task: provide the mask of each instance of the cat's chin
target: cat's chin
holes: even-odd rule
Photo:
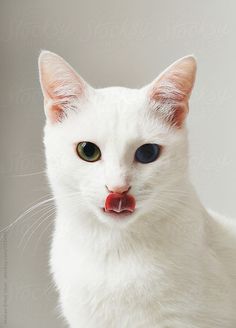
[[[98,215],[99,220],[106,224],[111,225],[125,226],[130,223],[135,219],[136,215],[136,210],[132,212],[130,211],[123,211],[118,213],[113,211],[105,211],[105,209],[103,208],[99,208]]]
[[[121,219],[123,220],[128,218],[135,212],[133,212],[126,210],[120,212],[110,211],[106,211],[104,207],[102,210],[104,214],[113,219],[117,220],[121,220]]]

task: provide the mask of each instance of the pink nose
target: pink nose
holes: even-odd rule
[[[106,185],[107,190],[110,192],[115,193],[119,193],[121,194],[129,191],[131,187],[129,185],[115,186],[108,186]]]

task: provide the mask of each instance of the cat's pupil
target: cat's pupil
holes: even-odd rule
[[[136,161],[145,164],[155,161],[159,156],[160,152],[160,146],[156,144],[151,144],[151,143],[149,144],[145,144],[141,146],[136,150],[135,157]]]
[[[96,151],[95,146],[93,143],[87,142],[83,144],[83,150],[86,156],[88,157],[92,157],[94,155],[95,151]]]

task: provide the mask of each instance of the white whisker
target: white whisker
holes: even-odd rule
[[[28,173],[23,174],[9,175],[7,176],[11,178],[12,177],[24,177],[33,176],[41,174],[46,174],[46,170],[43,170],[43,171]]]
[[[47,204],[50,202],[51,202],[55,201],[56,197],[55,198],[54,196],[47,199],[35,204],[26,210],[11,223],[7,226],[1,230],[0,229],[0,233],[6,232],[7,231],[13,227],[19,222],[27,215],[36,209],[45,204]],[[60,199],[64,199],[64,198],[73,196],[74,195],[78,195],[82,193],[78,191],[76,192],[71,193],[61,196],[63,197],[57,197],[58,201]],[[42,198],[45,197],[44,195]]]
[[[40,242],[44,234],[48,229],[54,222],[53,219],[40,234],[34,250],[35,254],[37,250]]]
[[[30,241],[35,232],[36,232],[43,223],[49,219],[50,219],[51,216],[55,214],[55,212],[53,212],[50,214],[40,222],[37,226],[32,232],[26,242],[24,247],[22,247],[22,253],[23,253]]]
[[[55,211],[55,207],[53,207],[51,208],[41,215],[37,220],[32,223],[28,229],[27,228],[23,235],[19,243],[17,248],[20,248],[22,243],[25,238],[25,237],[30,230],[40,221],[42,221],[40,220],[44,218],[43,217],[49,213],[52,213],[50,212]]]

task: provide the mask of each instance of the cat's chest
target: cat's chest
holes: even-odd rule
[[[55,281],[60,293],[60,297],[65,313],[75,318],[76,325],[84,319],[84,327],[118,327],[120,318],[127,318],[127,324],[123,327],[158,327],[156,323],[169,315],[173,316],[173,301],[177,315],[183,315],[183,320],[188,320],[188,313],[182,310],[186,308],[191,304],[191,309],[198,312],[200,304],[204,304],[204,308],[200,310],[201,318],[205,313],[205,309],[212,308],[220,317],[225,315],[226,308],[230,316],[230,306],[229,299],[223,298],[215,292],[224,288],[224,284],[220,285],[220,279],[213,281],[212,274],[210,280],[204,279],[202,274],[198,275],[199,265],[195,266],[188,261],[187,266],[177,258],[177,253],[171,254],[165,250],[161,256],[157,249],[146,249],[142,247],[127,248],[127,252],[110,252],[101,248],[101,252],[94,252],[94,248],[82,243],[73,243],[73,241],[60,236],[54,236],[51,252],[51,267]],[[95,317],[90,326],[87,323],[92,313]],[[206,325],[198,324],[199,327],[213,327]],[[132,323],[129,321],[132,312]],[[218,327],[227,327],[225,324]],[[139,326],[143,319],[143,324]]]
[[[61,285],[68,285],[68,281],[73,288],[81,289],[86,295],[90,291],[98,293],[108,294],[116,297],[124,292],[132,291],[133,296],[145,294],[148,289],[151,296],[153,290],[156,289],[154,294],[160,293],[166,284],[168,277],[166,267],[160,266],[156,258],[155,250],[146,251],[141,248],[121,252],[117,249],[112,251],[101,249],[101,252],[94,252],[92,246],[91,249],[79,243],[73,245],[67,241],[55,237],[53,243],[51,254],[51,268],[57,283]]]
[[[145,324],[139,327],[156,327],[155,323],[160,314],[158,303],[164,296],[167,291],[167,286],[166,277],[162,269],[157,266],[152,254],[144,256],[138,253],[122,255],[117,253],[110,254],[105,257],[88,251],[83,248],[72,251],[61,250],[62,243],[54,243],[51,255],[52,259],[51,261],[53,274],[58,288],[60,292],[61,301],[65,309],[74,313],[79,313],[79,321],[84,315],[86,324],[83,326],[88,326],[87,319],[91,317],[91,313],[97,313],[90,327],[120,327],[120,318],[128,321],[123,327],[129,327],[135,324],[138,328],[140,322],[145,319]],[[147,318],[146,313],[147,311],[151,313]],[[132,313],[132,318],[130,318],[130,313]],[[172,287],[169,284],[168,289]]]

